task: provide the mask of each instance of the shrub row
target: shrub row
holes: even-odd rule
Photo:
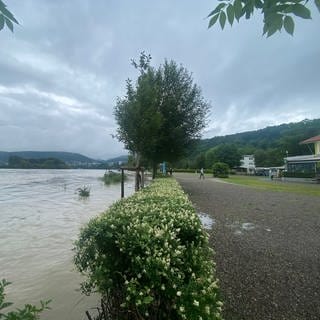
[[[195,173],[196,171],[196,169],[184,168],[186,169],[182,168],[176,168],[172,171],[175,172],[182,172],[191,173]]]
[[[89,294],[95,290],[101,293],[107,306],[108,318],[119,319],[221,319],[221,308],[222,304],[219,299],[218,286],[215,276],[215,268],[212,259],[212,251],[208,244],[208,236],[202,228],[201,223],[192,205],[176,181],[170,177],[166,179],[157,179],[148,187],[128,198],[117,202],[106,212],[100,216],[93,219],[82,230],[79,238],[75,245],[75,263],[79,271],[87,276],[87,280],[82,285],[82,290]]]
[[[299,172],[284,172],[283,175],[284,177],[293,178],[313,178],[315,177],[315,173],[313,172],[305,172],[307,173]]]

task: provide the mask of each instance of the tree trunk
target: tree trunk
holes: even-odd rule
[[[154,162],[153,164],[152,171],[152,179],[155,179],[157,170],[157,163]]]
[[[140,172],[140,155],[136,153],[135,156],[135,165],[136,169],[135,178],[135,191],[138,191],[140,188],[140,183],[141,179]]]

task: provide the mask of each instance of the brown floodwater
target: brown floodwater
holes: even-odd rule
[[[59,319],[77,320],[86,319],[85,311],[96,305],[98,297],[86,297],[79,291],[81,279],[73,264],[73,243],[77,239],[80,229],[84,225],[93,217],[106,210],[112,203],[120,198],[120,184],[105,186],[99,178],[103,176],[104,171],[100,170],[12,170],[0,169],[0,279],[4,278],[13,283],[6,289],[8,301],[14,302],[14,307],[20,307],[27,303],[37,304],[41,300],[52,299],[51,310],[44,313],[42,318],[50,320]],[[86,199],[80,199],[76,189],[84,186],[90,187],[90,196]],[[125,195],[131,195],[134,190],[133,180],[129,178],[125,185]]]

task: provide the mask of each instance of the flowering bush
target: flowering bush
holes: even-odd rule
[[[83,291],[88,294],[95,290],[101,293],[106,302],[110,319],[221,319],[221,308],[222,304],[219,300],[217,281],[214,272],[214,264],[211,259],[212,252],[208,244],[208,236],[202,228],[201,223],[192,205],[175,180],[169,178],[155,180],[150,186],[128,198],[117,202],[105,213],[91,220],[87,226],[82,229],[79,239],[75,244],[75,263],[79,271],[87,275],[87,281],[82,284]]]

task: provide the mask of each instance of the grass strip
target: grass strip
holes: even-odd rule
[[[258,189],[273,191],[282,192],[287,192],[315,196],[320,196],[320,185],[307,182],[305,183],[295,183],[287,181],[286,179],[282,180],[275,179],[273,180],[267,178],[263,178],[254,176],[240,176],[233,175],[228,178],[223,180],[223,181],[240,185],[242,185]]]

